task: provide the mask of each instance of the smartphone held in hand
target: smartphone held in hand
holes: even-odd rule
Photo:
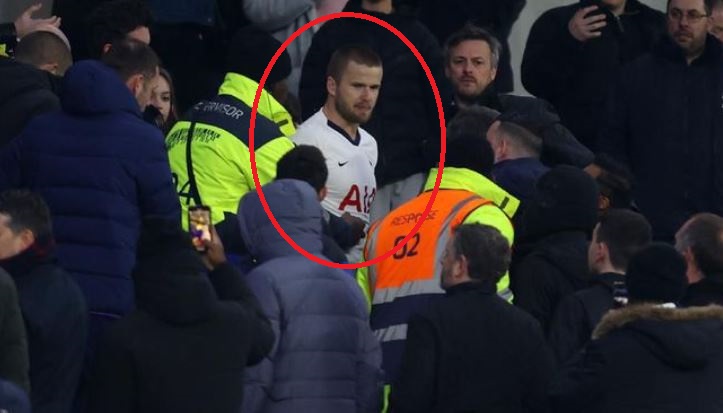
[[[211,241],[212,235],[210,230],[211,220],[211,214],[210,207],[206,206],[191,206],[189,209],[189,230],[194,248],[200,252],[206,252],[206,246],[204,241]]]

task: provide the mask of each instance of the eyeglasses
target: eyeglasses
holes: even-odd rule
[[[703,18],[709,17],[709,14],[705,14],[694,10],[688,10],[685,14],[682,10],[675,8],[668,10],[668,16],[671,20],[681,22],[684,18],[688,21],[692,23],[696,23],[700,22]]]

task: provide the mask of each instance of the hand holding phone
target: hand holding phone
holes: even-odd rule
[[[578,10],[568,24],[568,29],[571,35],[580,42],[584,42],[601,36],[601,29],[607,25],[605,14],[601,12],[593,13],[599,10],[598,6],[595,5],[583,8]]]
[[[212,241],[211,225],[212,225],[210,212],[210,208],[206,206],[190,206],[188,214],[189,230],[194,248],[200,252],[205,252],[207,249],[206,242]]]

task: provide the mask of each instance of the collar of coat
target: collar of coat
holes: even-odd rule
[[[723,307],[716,305],[711,305],[703,307],[677,308],[667,308],[652,304],[633,304],[607,313],[595,329],[593,333],[593,339],[597,339],[602,337],[615,330],[620,329],[633,322],[641,320],[680,321],[688,321],[708,319],[718,319],[723,321]]]

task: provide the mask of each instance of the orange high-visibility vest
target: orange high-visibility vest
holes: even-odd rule
[[[391,302],[397,297],[417,294],[444,293],[440,286],[441,268],[441,257],[454,228],[465,220],[469,214],[478,208],[492,202],[466,190],[440,190],[432,209],[417,234],[401,249],[391,257],[369,268],[369,279],[372,296],[372,305]],[[365,249],[365,257],[375,257],[384,254],[403,240],[420,218],[431,196],[430,190],[396,209],[370,229]]]

